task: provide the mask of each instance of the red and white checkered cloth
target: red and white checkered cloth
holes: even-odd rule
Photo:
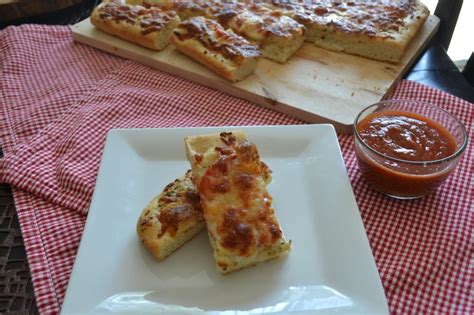
[[[0,170],[1,179],[12,186],[32,276],[38,308],[41,313],[59,313],[85,222],[107,131],[113,128],[181,127],[200,126],[297,124],[301,121],[193,83],[73,42],[68,27],[28,26],[8,28],[0,33],[0,133],[4,154]],[[352,185],[392,313],[474,313],[473,274],[473,145],[471,141],[462,161],[447,182],[431,195],[416,201],[394,201],[373,191],[361,180],[352,148],[352,137],[340,135],[339,139]],[[474,105],[442,92],[404,80],[392,94],[392,98],[416,99],[435,103],[453,113],[465,124],[472,140]]]

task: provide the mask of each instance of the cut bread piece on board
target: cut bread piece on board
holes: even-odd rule
[[[247,10],[239,11],[234,18],[230,19],[228,23],[233,30],[247,39],[258,44],[264,57],[279,63],[284,63],[300,48],[304,41],[305,37],[305,27],[293,19],[280,13],[280,12],[271,10],[264,6],[259,4],[247,4]]]
[[[261,54],[258,47],[240,36],[231,31],[227,31],[215,21],[202,17],[194,17],[182,22],[172,33],[171,40],[178,50],[209,68],[228,80],[233,82],[242,80],[254,72],[259,58]]]
[[[269,178],[269,168],[260,161],[256,145],[249,142],[244,132],[240,131],[233,131],[214,134],[193,136],[185,138],[186,153],[193,170],[195,183],[201,198],[201,203],[211,244],[214,250],[214,257],[218,271],[225,274],[277,257],[291,249],[291,242],[286,240],[283,234],[272,205],[272,198],[266,188]]]
[[[165,10],[175,10],[183,20],[193,17],[200,16],[217,21],[226,29],[230,28],[236,33],[259,46],[264,57],[283,64],[302,44],[304,40],[304,26],[291,18],[260,4],[246,3],[235,1],[215,1],[217,0],[205,1],[201,0],[195,1],[167,0],[149,0],[144,2],[148,5],[157,6]]]
[[[209,5],[208,1],[204,0],[188,0],[190,1],[182,0],[143,0],[143,6],[149,6],[158,7],[164,10],[171,10],[176,12],[180,17],[182,21],[186,20],[193,17],[200,16],[206,16],[206,9]]]
[[[160,194],[151,200],[151,201],[143,210],[137,222],[137,231],[138,237],[143,244],[157,260],[162,260],[172,253],[205,228],[205,222],[203,217],[198,194],[193,183],[191,169],[185,175],[168,184]]]
[[[123,39],[154,50],[162,50],[169,44],[171,32],[181,21],[178,15],[172,11],[163,11],[157,8],[148,8],[138,5],[123,4],[116,2],[103,2],[96,7],[93,11],[90,19],[92,24],[99,29],[105,32]]]

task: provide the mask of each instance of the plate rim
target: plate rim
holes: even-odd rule
[[[322,129],[332,137],[337,144],[338,155],[341,160],[352,194],[351,196],[354,200],[355,210],[360,211],[357,203],[349,177],[336,131],[333,125],[329,124],[296,124],[292,125],[263,125],[241,126],[228,125],[224,126],[169,127],[163,128],[115,128],[111,129],[107,132],[93,194],[92,196],[88,214],[84,227],[81,239],[70,275],[61,307],[61,314],[67,314],[63,312],[64,306],[67,306],[72,298],[70,296],[71,284],[76,276],[75,273],[79,272],[77,269],[77,262],[80,255],[84,250],[84,235],[90,231],[92,223],[91,217],[91,211],[94,207],[94,203],[97,202],[96,189],[103,177],[103,166],[107,161],[109,153],[108,151],[112,150],[112,139],[119,136],[123,133],[130,133],[128,132],[138,133],[151,131],[156,132],[198,132],[198,134],[204,134],[210,131],[229,129],[256,130],[281,129],[300,129],[302,130],[315,128]],[[366,231],[361,217],[359,212],[359,221],[354,223],[360,225],[364,233],[364,241],[368,247],[371,255],[368,258],[375,267],[377,274],[378,283],[384,297],[384,313],[389,314],[387,297],[380,276],[370,245]],[[205,311],[204,314],[217,312],[213,310]]]

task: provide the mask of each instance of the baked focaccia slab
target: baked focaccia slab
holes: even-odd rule
[[[404,54],[408,45],[423,25],[429,15],[429,9],[419,0],[379,1],[298,1],[273,0],[263,4],[273,10],[290,17],[305,26],[306,30],[305,40],[323,48],[357,55],[383,61],[398,63]]]
[[[272,198],[266,188],[269,178],[269,169],[260,159],[256,145],[249,142],[242,131],[235,131],[215,134],[193,136],[185,138],[186,155],[192,167],[195,184],[199,193],[204,216],[218,271],[225,274],[277,257],[290,250],[291,242],[287,241],[284,236],[272,205]]]
[[[172,11],[164,11],[157,8],[146,8],[140,5],[125,4],[117,2],[102,2],[93,10],[90,20],[94,26],[105,32],[123,39],[154,50],[162,50],[169,44],[171,32],[181,21],[178,15]]]
[[[229,80],[235,82],[243,79],[254,72],[259,58],[261,54],[258,47],[240,36],[230,31],[226,31],[218,22],[202,17],[194,17],[186,20],[179,25],[173,32],[171,36],[171,41],[178,50],[197,61]]]

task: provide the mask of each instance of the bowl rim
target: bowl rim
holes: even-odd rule
[[[393,99],[391,100],[384,100],[370,105],[361,110],[356,117],[353,124],[353,131],[355,138],[361,143],[363,147],[368,149],[373,153],[385,159],[396,162],[415,165],[422,165],[424,166],[442,163],[456,158],[462,154],[466,148],[469,140],[466,128],[462,122],[455,116],[446,110],[434,104],[428,102],[406,99]],[[385,105],[396,103],[414,103],[430,107],[443,112],[455,120],[461,128],[464,138],[463,142],[455,152],[448,156],[441,159],[422,161],[416,161],[406,160],[389,156],[374,149],[365,143],[358,132],[357,124],[361,115],[367,111],[368,109],[376,106]],[[429,119],[434,120],[421,114],[416,114]],[[443,128],[445,128],[442,124],[437,121]],[[404,111],[410,113],[409,109]],[[376,111],[372,111],[370,114]]]

